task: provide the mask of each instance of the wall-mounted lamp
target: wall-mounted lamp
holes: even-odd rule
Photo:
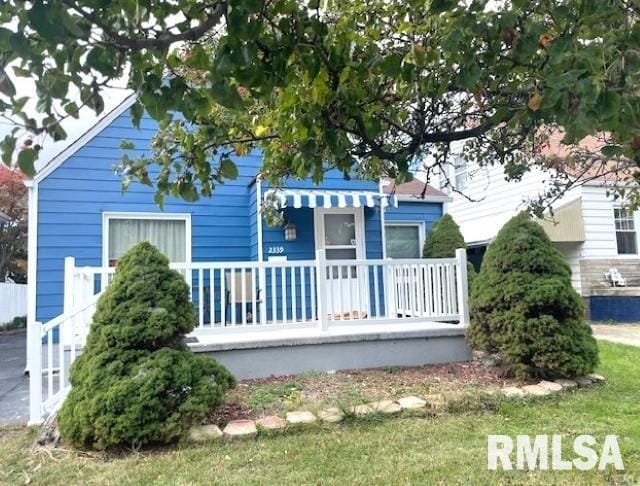
[[[289,221],[284,227],[284,236],[286,241],[292,241],[296,240],[297,236],[296,225]]]

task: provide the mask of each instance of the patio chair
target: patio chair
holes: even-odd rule
[[[247,312],[246,317],[247,324],[252,324],[253,319],[253,315],[260,307],[262,295],[261,289],[256,289],[253,280],[253,276],[251,272],[245,272],[244,285],[245,293],[244,295],[245,299],[243,303],[243,281],[241,272],[235,272],[233,285],[234,293],[232,290],[231,271],[225,272],[226,301],[225,318],[225,327],[227,322],[231,322],[231,305],[235,306],[245,304]],[[240,312],[236,312],[236,322],[242,322],[242,306]],[[257,291],[255,304],[258,309],[253,309],[253,301],[254,291]],[[256,315],[256,322],[259,322],[259,315]]]
[[[626,280],[620,273],[617,268],[610,268],[604,275],[606,281],[613,287],[623,287],[627,285]]]

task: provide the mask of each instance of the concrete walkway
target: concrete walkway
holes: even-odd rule
[[[24,373],[26,361],[26,332],[0,334],[0,425],[4,424],[27,423],[28,417],[29,379]]]
[[[598,339],[604,340],[616,343],[625,344],[635,346],[640,346],[640,325],[636,324],[613,324],[611,325],[592,325],[593,335]]]

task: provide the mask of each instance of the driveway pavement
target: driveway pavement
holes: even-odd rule
[[[5,424],[24,423],[28,422],[28,408],[29,386],[28,376],[24,374],[26,359],[26,332],[0,334],[0,425]]]
[[[611,325],[592,325],[593,334],[595,338],[618,343],[636,346],[640,346],[640,325],[636,324],[613,324]]]

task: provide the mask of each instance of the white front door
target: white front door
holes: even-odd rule
[[[315,213],[316,249],[323,249],[330,265],[330,260],[365,260],[365,255],[364,221],[362,208],[334,208],[330,209],[316,208]],[[366,268],[347,265],[333,266],[329,265],[324,276],[327,280],[327,312],[334,319],[346,319],[362,317],[367,313],[369,298]]]

